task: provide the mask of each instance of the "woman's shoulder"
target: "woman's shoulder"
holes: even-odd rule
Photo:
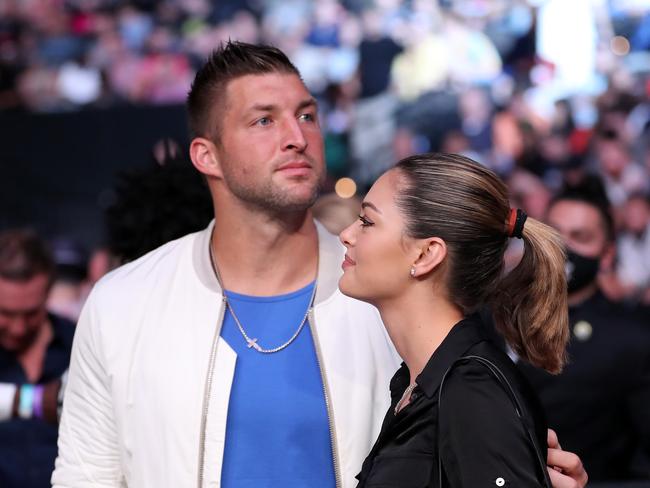
[[[438,409],[439,443],[442,461],[452,485],[465,486],[492,486],[497,479],[509,480],[507,486],[540,486],[544,475],[538,460],[546,458],[546,424],[540,412],[520,389],[522,385],[518,377],[517,369],[507,355],[496,346],[483,342],[470,347],[450,370],[440,388]],[[524,405],[523,412],[515,404],[507,386],[498,378],[501,373],[516,393],[519,404]],[[498,368],[496,374],[492,368]]]
[[[533,428],[540,441],[545,441],[547,424],[543,408],[535,391],[507,354],[500,348],[489,341],[483,341],[471,347],[456,362],[450,370],[442,386],[441,407],[447,402],[447,408],[463,403],[469,408],[462,408],[468,416],[483,412],[500,412],[513,418],[517,417],[516,410],[520,410],[527,424]]]
[[[486,388],[494,388],[494,386],[501,386],[496,391],[501,390],[508,391],[508,385],[527,401],[529,396],[536,398],[531,386],[523,374],[504,350],[489,340],[486,340],[473,345],[456,361],[450,370],[447,381],[452,382],[465,382],[474,380]]]

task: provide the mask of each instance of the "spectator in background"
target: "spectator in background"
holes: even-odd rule
[[[599,169],[602,173],[608,198],[616,211],[617,224],[621,216],[620,212],[628,197],[637,192],[644,191],[647,187],[648,183],[646,175],[642,166],[632,159],[630,149],[625,141],[614,133],[607,131],[596,140],[597,160]]]
[[[591,482],[650,479],[650,334],[650,330],[631,313],[607,299],[599,289],[597,277],[600,267],[608,268],[614,256],[614,227],[604,196],[587,184],[564,192],[555,198],[549,209],[548,222],[560,232],[567,246],[568,258],[567,262],[571,340],[568,350],[570,360],[560,375],[554,377],[536,368],[519,362],[520,368],[537,390],[546,411],[550,427],[556,430],[564,448],[575,451],[583,460]]]
[[[68,367],[74,330],[73,324],[47,311],[46,304],[55,269],[51,254],[41,239],[31,231],[10,230],[0,233],[0,383],[0,486],[8,488],[42,488],[48,486],[57,451],[56,402],[59,379]]]
[[[623,296],[628,299],[639,300],[645,304],[650,306],[650,202],[647,196],[643,194],[635,194],[630,197],[625,205],[623,215],[623,229],[617,240],[617,253],[618,259],[617,274],[622,288]]]
[[[513,206],[523,209],[528,215],[536,219],[541,220],[545,218],[552,195],[550,191],[539,177],[523,169],[517,169],[511,175],[507,182],[509,187]]]
[[[213,217],[212,203],[207,187],[189,161],[180,156],[168,158],[159,154],[155,156],[159,162],[143,169],[122,173],[115,188],[115,201],[107,210],[106,218],[109,250],[119,264],[132,261],[169,241],[204,228]]]
[[[403,48],[383,29],[381,11],[374,9],[369,9],[362,14],[363,37],[359,49],[359,68],[358,72],[359,88],[359,99],[355,107],[350,134],[350,143],[351,155],[354,162],[354,177],[363,185],[368,185],[395,161],[392,144],[396,129],[394,115],[398,104],[390,86],[390,69],[393,61]]]

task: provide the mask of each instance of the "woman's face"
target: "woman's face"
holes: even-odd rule
[[[361,214],[357,220],[341,232],[340,238],[347,249],[345,260],[342,265],[344,273],[339,282],[339,288],[346,295],[375,304],[379,302],[399,296],[411,279],[410,272],[411,267],[418,257],[418,251],[412,239],[404,235],[405,221],[395,202],[398,193],[399,177],[397,170],[391,170],[380,177],[372,187],[363,202]]]

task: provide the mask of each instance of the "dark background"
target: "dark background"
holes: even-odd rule
[[[112,202],[112,188],[117,174],[121,171],[150,165],[153,160],[152,147],[161,138],[172,138],[181,142],[182,152],[187,150],[187,134],[185,110],[183,106],[126,107],[51,114],[40,114],[16,112],[0,112],[0,228],[31,226],[48,238],[70,236],[90,247],[101,244],[104,236],[103,209]]]

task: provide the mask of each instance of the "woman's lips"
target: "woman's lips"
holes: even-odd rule
[[[344,260],[342,263],[342,268],[345,270],[347,268],[356,264],[356,262],[354,261],[346,255]]]

